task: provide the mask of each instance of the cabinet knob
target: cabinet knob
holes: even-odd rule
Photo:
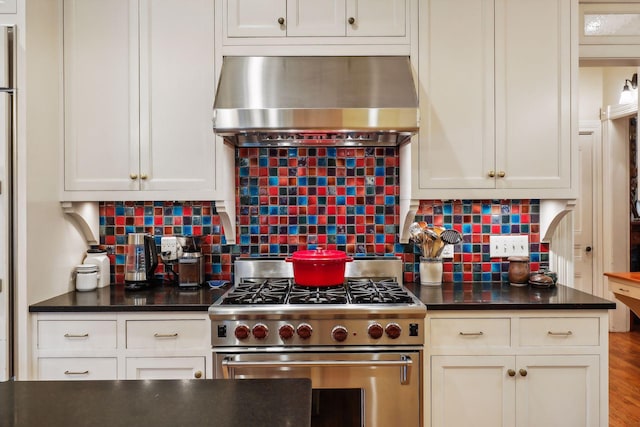
[[[511,369],[508,369],[508,374],[510,377],[514,377],[516,374],[515,370]]]
[[[198,379],[202,378],[202,371],[199,370],[195,372],[194,375],[195,378]]]
[[[280,25],[284,25],[285,21],[286,20],[282,17],[279,17],[277,21]]]
[[[498,177],[502,178],[505,177],[506,173],[504,171],[501,171],[498,173]]]
[[[495,177],[495,171],[491,170],[488,172],[488,176],[492,178]]]
[[[349,17],[348,19],[348,23],[352,25],[355,23],[355,18],[353,17]]]
[[[587,246],[585,249],[586,252],[588,253],[592,251],[592,247],[591,246]]]
[[[523,377],[527,376],[527,372],[526,369],[520,369],[519,372],[522,377]]]
[[[131,180],[136,180],[138,177],[138,175],[134,173],[132,173],[129,175]]]
[[[141,174],[140,177],[140,179],[145,180],[149,177],[145,174]]]

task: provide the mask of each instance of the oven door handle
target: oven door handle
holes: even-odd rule
[[[410,369],[413,363],[411,357],[403,355],[400,360],[357,360],[353,361],[345,360],[317,360],[319,361],[305,360],[271,361],[236,361],[229,357],[225,357],[221,362],[224,379],[235,379],[235,369],[240,368],[290,368],[331,367],[400,367],[400,383],[404,385],[409,384]]]

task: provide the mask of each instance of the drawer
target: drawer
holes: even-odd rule
[[[520,318],[520,346],[595,346],[599,345],[599,318],[595,317],[591,318]]]
[[[157,349],[172,350],[209,348],[211,346],[209,333],[207,327],[207,320],[203,319],[186,319],[184,320],[131,320],[126,322],[126,345],[127,349]]]
[[[465,349],[476,348],[508,348],[511,344],[511,320],[508,318],[467,318],[463,319],[430,319],[431,344],[431,348]]]
[[[200,357],[166,357],[162,358],[156,357],[130,358],[126,358],[126,379],[205,379],[205,357]]]
[[[112,380],[117,379],[117,358],[38,358],[38,380]]]
[[[84,321],[80,320],[69,321],[57,320],[42,320],[38,322],[38,349],[44,349],[67,350],[81,350],[114,349],[117,347],[117,335],[116,321],[112,320],[88,320]]]
[[[633,286],[615,281],[615,279],[609,278],[609,285],[610,291],[617,295],[636,299],[640,299],[640,286]]]

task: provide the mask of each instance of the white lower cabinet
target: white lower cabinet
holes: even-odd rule
[[[42,313],[32,314],[35,331],[34,353],[31,378],[36,380],[155,379],[198,379],[211,377],[211,348],[210,322],[206,313],[164,313]]]
[[[431,365],[432,373],[432,426],[538,426],[597,426],[599,421],[593,409],[598,407],[599,359],[598,355],[570,356],[433,356]]]
[[[425,425],[435,427],[473,426],[478,427],[512,426],[523,427],[553,426],[572,427],[608,426],[608,316],[606,311],[590,310],[529,310],[504,312],[464,312],[430,311],[427,316],[428,339],[425,350],[427,365],[425,383],[431,385],[429,392],[425,393]]]
[[[144,357],[140,358],[126,358],[126,379],[197,379],[204,378],[205,374],[205,357]]]

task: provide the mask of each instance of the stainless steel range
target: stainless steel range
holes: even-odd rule
[[[393,257],[357,258],[347,264],[344,285],[328,287],[305,287],[294,284],[292,267],[282,259],[238,259],[235,263],[235,286],[208,309],[212,323],[212,338],[215,378],[254,378],[311,377],[314,390],[314,425],[383,427],[391,425],[422,426],[422,355],[424,347],[424,320],[427,309],[416,297],[402,287],[402,260]]]

